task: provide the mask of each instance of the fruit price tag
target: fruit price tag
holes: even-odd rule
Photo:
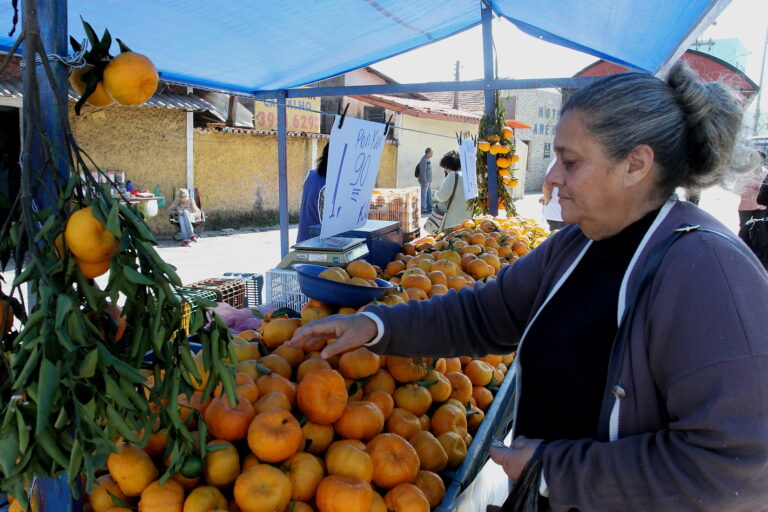
[[[320,238],[327,238],[363,226],[367,221],[371,197],[378,171],[384,142],[384,124],[348,117],[344,119],[342,128],[338,128],[340,116],[336,116],[331,133]]]
[[[476,149],[474,143],[471,139],[461,139],[461,144],[459,149],[462,174],[462,181],[465,199],[468,200],[478,196],[478,191],[476,165]]]

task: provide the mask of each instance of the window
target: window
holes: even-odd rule
[[[386,122],[385,116],[385,112],[384,108],[377,106],[364,106],[364,119],[369,121],[382,123]]]
[[[546,142],[544,143],[543,152],[543,159],[547,159],[551,158],[551,143]]]

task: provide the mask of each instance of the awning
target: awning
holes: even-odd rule
[[[565,2],[557,0],[310,0],[255,2],[248,0],[188,1],[174,0],[68,0],[68,24],[70,34],[79,40],[85,39],[80,16],[91,23],[99,35],[105,28],[136,51],[151,57],[166,81],[226,92],[247,94],[256,91],[291,88],[328,78],[433,42],[479,24],[482,1],[489,3],[495,11],[532,35],[633,68],[656,72],[692,35],[692,30],[715,16],[730,0],[589,0]],[[0,49],[9,50],[15,38],[8,37],[13,15],[11,2],[0,3]]]

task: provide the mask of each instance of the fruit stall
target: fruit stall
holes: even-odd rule
[[[477,134],[478,196],[472,202],[475,216],[432,237],[420,237],[413,191],[381,191],[371,196],[372,219],[396,224],[366,231],[355,245],[331,248],[326,241],[318,246],[287,249],[286,97],[347,94],[344,88],[292,89],[480,25],[489,50],[493,13],[517,20],[512,3],[467,0],[455,12],[423,1],[391,2],[414,12],[431,13],[405,22],[390,13],[372,20],[367,5],[362,14],[351,6],[337,34],[356,33],[356,44],[340,39],[329,54],[333,57],[314,66],[317,56],[291,39],[280,39],[280,33],[252,29],[266,14],[233,1],[200,8],[207,27],[245,23],[244,29],[215,32],[226,39],[213,45],[195,10],[159,11],[147,16],[157,5],[144,3],[31,0],[2,6],[0,12],[14,23],[8,37],[1,36],[7,55],[24,52],[24,156],[21,163],[21,190],[0,227],[0,264],[17,263],[12,282],[0,282],[0,509],[112,512],[476,510],[488,503],[482,498],[484,481],[497,489],[507,482],[487,461],[488,444],[510,431],[514,354],[439,359],[380,356],[364,348],[325,359],[319,351],[334,340],[319,340],[305,351],[285,344],[299,327],[333,314],[354,314],[370,304],[398,305],[494,280],[498,272],[526,255],[548,236],[547,230],[516,215],[508,189],[516,186],[514,132],[509,131],[493,90],[514,88],[577,86],[591,79],[551,79],[533,83],[525,80],[494,80],[491,51],[486,52],[486,79],[473,84],[386,84],[378,92],[484,89],[487,113]],[[142,105],[158,87],[156,63],[166,81],[279,102],[277,132],[283,260],[264,276],[266,303],[261,304],[261,277],[254,274],[223,275],[185,287],[173,267],[162,259],[143,215],[71,136],[70,114],[116,102],[124,105]],[[562,33],[559,42],[654,71],[688,35],[694,22],[684,18],[673,28],[659,20],[676,18],[660,0],[648,2],[656,16],[627,15],[624,23],[667,34],[649,62],[634,55],[634,44],[613,46],[601,38],[595,45]],[[306,32],[333,10],[306,4],[294,16],[302,16]],[[719,1],[690,1],[693,21],[704,24]],[[252,63],[253,49],[267,43],[284,57]],[[572,10],[564,6],[555,26],[571,27]],[[66,74],[79,97],[76,104],[67,104]],[[275,19],[287,18],[279,8],[263,7]],[[551,15],[537,11],[549,35]],[[379,28],[355,32],[362,19]],[[98,19],[101,38],[86,20]],[[294,31],[282,24],[283,37],[293,38]],[[142,54],[125,44],[147,46]],[[415,40],[411,28],[424,27]],[[177,27],[194,27],[180,36]],[[393,251],[392,236],[402,237]],[[255,42],[242,34],[266,38]]]

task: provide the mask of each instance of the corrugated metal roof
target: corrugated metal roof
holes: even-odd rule
[[[467,121],[476,123],[479,122],[481,115],[474,113],[455,109],[440,102],[422,100],[384,95],[373,94],[371,95],[350,96],[356,99],[416,117],[420,117],[438,119]]]
[[[214,105],[206,100],[195,95],[187,95],[171,93],[156,93],[143,106],[163,108],[170,108],[193,111],[209,111],[223,120],[225,119]],[[20,80],[4,79],[0,81],[0,97],[10,97],[18,99],[23,99],[22,84]],[[69,96],[73,101],[77,101],[80,97],[70,89]]]

